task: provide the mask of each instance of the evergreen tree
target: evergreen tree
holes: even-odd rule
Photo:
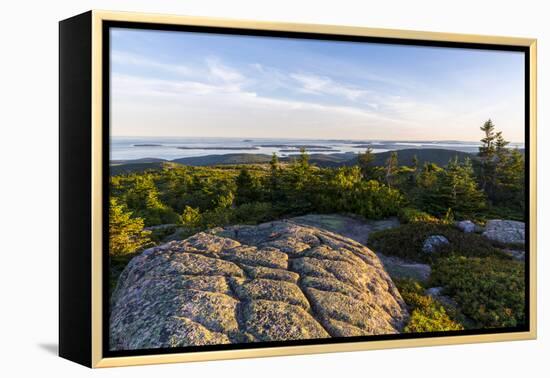
[[[309,157],[304,148],[301,148],[299,157],[293,160],[285,172],[284,189],[286,199],[295,212],[304,212],[311,209],[312,202],[312,198],[319,189],[314,176],[312,167],[309,162]]]
[[[507,147],[509,144],[509,142],[505,140],[502,134],[502,131],[500,131],[496,133],[494,146],[495,144],[495,154],[499,159],[503,159],[504,155],[507,155],[508,151]]]
[[[359,152],[357,159],[361,172],[363,179],[372,179],[374,175],[375,169],[373,165],[374,159],[375,158],[371,148],[370,147],[363,153]]]
[[[125,197],[127,207],[133,211],[137,216],[143,218],[146,226],[170,223],[176,223],[179,217],[173,210],[160,201],[160,194],[158,189],[151,174],[146,173],[134,177],[132,187],[128,189]]]
[[[134,253],[138,251],[151,242],[150,238],[151,232],[144,230],[144,223],[143,219],[138,217],[134,218],[131,213],[123,205],[119,204],[116,198],[111,196],[109,202],[109,254],[112,256],[119,256]]]
[[[419,160],[416,154],[415,154],[412,159],[412,169],[416,172],[418,171],[419,167]]]
[[[304,147],[300,147],[300,154],[298,159],[297,160],[297,166],[302,170],[305,172],[310,169],[309,168],[309,157]]]
[[[258,184],[254,177],[250,174],[249,170],[243,167],[236,179],[236,203],[238,206],[244,204],[258,201],[260,198],[260,196]]]
[[[385,177],[387,186],[391,188],[398,170],[398,158],[397,151],[392,151],[389,157],[386,162],[385,173]]]
[[[460,164],[457,157],[449,161],[448,165],[444,169],[437,172],[437,178],[436,182],[425,188],[424,200],[423,202],[426,209],[433,214],[450,217],[448,214],[454,214],[463,217],[475,216],[480,211],[486,207],[485,195],[478,187],[474,174],[470,159],[466,159],[464,163]]]
[[[496,154],[496,143],[497,135],[495,132],[495,126],[490,118],[480,129],[484,132],[484,136],[481,140],[481,144],[478,155],[480,160],[479,181],[482,189],[491,197],[494,190],[495,182],[495,176],[496,164],[495,160]]]
[[[406,192],[410,192],[408,193],[414,192],[417,187],[417,184],[419,179],[420,171],[419,160],[416,154],[414,154],[412,160],[412,164],[411,168],[409,172],[407,172],[406,183]]]
[[[273,175],[277,174],[280,168],[279,164],[279,160],[277,154],[274,152],[270,161],[270,171],[272,175]]]
[[[280,183],[281,179],[281,170],[278,157],[274,152],[270,161],[270,172],[268,180],[269,180],[269,189],[268,187],[269,196],[272,202],[277,202],[282,200],[282,191]]]
[[[191,228],[195,228],[200,226],[201,221],[201,217],[199,209],[188,206],[185,206],[185,208],[181,216],[181,223],[185,226]]]
[[[494,156],[496,148],[495,144],[495,140],[497,136],[495,132],[495,126],[490,118],[483,125],[480,129],[484,133],[484,137],[481,140],[482,145],[479,148],[479,157],[487,159],[492,159]]]
[[[499,205],[513,208],[523,213],[525,201],[525,163],[524,156],[516,149],[512,150],[508,150],[502,154],[496,169],[496,186],[494,196],[494,202]]]

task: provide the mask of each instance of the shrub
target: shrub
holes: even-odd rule
[[[439,219],[427,213],[420,210],[413,208],[407,207],[400,210],[399,217],[400,221],[404,223],[440,223]]]
[[[434,264],[431,278],[433,285],[444,286],[446,294],[450,295],[460,306],[462,312],[469,317],[478,322],[481,327],[514,327],[523,324],[525,320],[525,283],[524,264],[516,261],[491,257],[481,258],[466,258],[458,256],[453,256],[448,258],[440,259]]]
[[[236,223],[255,224],[265,222],[273,219],[277,217],[277,214],[273,207],[271,203],[265,202],[254,202],[252,203],[244,204],[234,209],[234,219]]]
[[[409,307],[411,314],[408,324],[404,327],[404,332],[410,333],[448,331],[460,330],[464,329],[462,325],[451,318],[441,303],[429,296],[424,295],[424,287],[416,281],[410,280],[404,280],[400,281],[395,281],[404,300]]]
[[[201,217],[200,212],[198,208],[194,208],[189,206],[185,206],[185,208],[181,216],[181,224],[189,228],[195,228],[199,226],[201,221]]]
[[[397,228],[375,232],[369,235],[368,245],[375,251],[387,255],[397,256],[405,259],[430,263],[441,256],[447,256],[451,255],[480,257],[493,256],[497,256],[506,259],[506,255],[493,246],[490,241],[477,234],[471,233],[463,233],[452,226],[444,224],[422,223],[413,223],[403,225]],[[446,246],[441,246],[438,252],[429,254],[422,252],[422,247],[425,240],[429,235],[443,235],[449,240],[450,244]]]
[[[321,179],[321,183],[317,184],[317,191],[313,201],[314,210],[329,213],[331,212],[350,213],[359,215],[369,219],[378,219],[398,214],[399,210],[404,202],[404,197],[397,189],[393,189],[375,180],[364,181],[359,167],[344,167],[330,171],[325,171],[324,175]]]
[[[150,231],[145,231],[143,219],[132,216],[132,212],[128,211],[125,206],[119,204],[115,197],[110,197],[109,220],[109,255],[114,256],[126,255],[138,251],[150,243]]]
[[[151,232],[150,238],[154,244],[160,243],[161,242],[167,237],[173,234],[178,230],[178,226],[175,224],[171,225],[165,225],[161,227],[153,228]]]

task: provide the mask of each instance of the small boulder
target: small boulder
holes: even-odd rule
[[[475,231],[476,227],[476,226],[472,221],[468,220],[464,220],[456,223],[456,227],[465,233],[471,233]]]
[[[422,249],[423,253],[433,253],[437,251],[441,246],[448,245],[449,243],[448,239],[445,236],[441,235],[432,235],[427,238],[424,242]]]
[[[506,244],[525,244],[525,223],[523,222],[507,220],[489,220],[486,225],[485,230],[482,235],[490,240]]]

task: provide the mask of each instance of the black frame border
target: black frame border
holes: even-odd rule
[[[102,354],[102,358],[201,352],[298,346],[349,343],[388,340],[420,339],[440,337],[497,334],[520,332],[527,332],[531,330],[530,317],[530,257],[531,246],[530,239],[531,192],[530,183],[531,172],[530,157],[530,132],[531,128],[530,119],[531,92],[530,67],[530,48],[526,46],[426,40],[383,37],[376,37],[303,32],[297,32],[206,26],[164,24],[126,21],[102,21],[102,167],[102,186],[103,192],[102,205],[103,225],[102,236],[104,241],[110,240],[108,227],[110,190],[109,186],[110,168],[110,28],[118,28],[157,31],[191,32],[198,33],[280,38],[305,39],[398,45],[425,47],[435,47],[522,52],[525,58],[524,63],[525,77],[524,81],[525,91],[524,97],[525,129],[525,223],[526,227],[525,260],[525,322],[524,326],[471,330],[381,335],[282,341],[183,347],[113,351],[109,349],[109,263],[108,242],[102,244]]]

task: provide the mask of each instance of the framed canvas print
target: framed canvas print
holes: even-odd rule
[[[98,367],[526,339],[536,338],[536,40],[530,39],[314,25],[91,11],[60,22],[60,356],[90,367]]]

